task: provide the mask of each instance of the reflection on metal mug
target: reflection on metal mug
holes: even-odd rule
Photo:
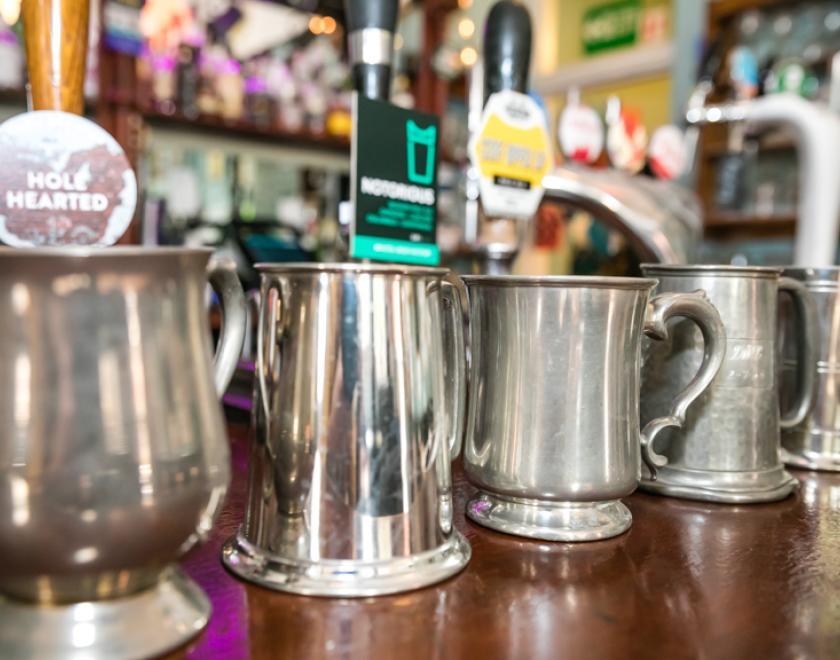
[[[631,513],[619,500],[637,489],[641,458],[654,469],[664,463],[652,450],[653,441],[664,428],[681,425],[687,409],[712,381],[724,357],[725,339],[718,314],[701,292],[649,297],[657,281],[646,279],[586,277],[476,277],[464,277],[469,292],[471,361],[469,410],[464,459],[468,479],[481,490],[467,505],[467,516],[479,524],[508,533],[547,540],[584,541],[616,536],[631,526]],[[639,431],[639,380],[642,333],[660,340],[668,337],[667,320],[684,316],[698,324],[706,342],[706,356],[693,381],[675,398],[666,414]]]
[[[817,311],[820,338],[815,379],[814,404],[809,414],[797,425],[783,427],[781,439],[784,461],[792,467],[817,470],[840,471],[840,294],[840,267],[786,268],[783,275],[802,283],[814,299]],[[781,298],[780,303],[780,348],[782,353],[780,366],[780,399],[783,411],[794,405],[802,370],[799,363],[795,313],[789,298]]]
[[[224,323],[214,368],[205,302],[210,250],[162,248],[0,250],[0,593],[48,606],[17,605],[13,599],[0,598],[0,657],[51,657],[75,651],[72,633],[79,619],[78,603],[84,601],[89,641],[82,650],[92,658],[159,654],[193,636],[208,621],[209,603],[198,587],[170,565],[209,530],[223,500],[229,478],[229,451],[219,399],[235,369],[244,334],[244,297],[233,264],[212,264],[208,275],[222,302]]]
[[[261,305],[258,330],[254,416],[255,440],[252,446],[247,505],[244,524],[223,550],[224,563],[237,575],[268,587],[308,595],[367,596],[405,591],[437,582],[464,568],[471,554],[468,542],[452,525],[451,458],[460,452],[466,391],[461,283],[442,269],[356,264],[285,265],[261,265]]]
[[[662,440],[663,450],[670,463],[658,473],[656,480],[643,479],[642,488],[656,493],[701,500],[735,503],[765,502],[782,499],[792,492],[798,482],[784,470],[780,457],[780,430],[797,426],[808,415],[813,399],[817,342],[817,319],[813,300],[801,283],[781,276],[781,269],[756,267],[643,265],[643,273],[659,280],[658,292],[676,293],[702,288],[719,310],[727,333],[727,354],[717,379],[688,414],[683,430],[668,432]],[[691,375],[704,354],[700,340],[693,327],[676,326],[666,347],[652,347],[643,371],[641,411],[643,421],[662,414],[675,390]],[[799,386],[786,413],[780,416],[777,380],[777,347],[778,301],[780,292],[790,296],[796,311],[799,359]]]

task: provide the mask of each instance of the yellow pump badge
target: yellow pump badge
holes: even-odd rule
[[[479,186],[482,204],[487,215],[526,219],[532,217],[538,207],[543,195],[542,181],[553,165],[550,141],[543,112],[531,97],[512,91],[504,91],[491,95],[483,112],[481,126],[470,144],[470,152],[472,161],[480,176]]]

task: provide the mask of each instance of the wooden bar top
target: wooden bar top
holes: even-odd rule
[[[286,595],[241,582],[226,572],[219,560],[221,543],[233,533],[242,519],[247,470],[247,426],[230,425],[234,475],[227,503],[210,540],[192,551],[181,564],[211,598],[214,612],[206,630],[173,658],[348,658],[401,660],[459,658],[471,660],[557,658],[668,658],[755,659],[840,657],[840,474],[794,472],[802,484],[798,492],[780,503],[729,507],[640,494],[625,499],[635,518],[629,531],[615,540],[575,544],[530,541],[486,530],[464,520],[464,502],[472,489],[455,464],[457,524],[473,545],[472,561],[462,573],[436,586],[396,596],[362,599],[330,599]]]

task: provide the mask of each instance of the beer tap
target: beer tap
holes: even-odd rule
[[[480,103],[478,114],[491,95],[497,92],[508,90],[523,93],[527,92],[532,42],[531,19],[527,9],[521,4],[513,0],[502,0],[494,5],[488,16],[485,27],[483,63],[472,70],[470,106]],[[527,223],[513,218],[493,217],[484,214],[478,202],[476,167],[471,167],[467,173],[467,224],[464,238],[470,253],[480,261],[482,271],[492,275],[509,273],[522,243]],[[470,128],[474,131],[477,127],[475,120]]]
[[[398,7],[398,0],[344,0],[349,55],[352,67],[354,87],[360,94],[372,99],[385,100],[389,99],[394,37]]]
[[[394,36],[398,9],[398,0],[344,0],[344,7],[349,57],[352,68],[354,89],[360,94],[368,98],[387,101],[390,95],[391,72]],[[338,212],[341,238],[347,243],[349,238],[353,209],[349,200],[340,201]]]

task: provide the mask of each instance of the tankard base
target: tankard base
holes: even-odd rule
[[[630,527],[632,520],[631,513],[620,500],[588,502],[553,501],[506,497],[479,491],[467,504],[466,513],[468,518],[485,527],[508,534],[543,540],[572,542],[601,540],[619,535]]]
[[[465,537],[456,530],[452,530],[450,537],[440,548],[412,556],[379,561],[334,560],[302,561],[272,555],[251,544],[238,534],[227,541],[222,549],[222,560],[227,569],[242,579],[275,590],[310,596],[341,597],[367,597],[405,592],[425,587],[444,580],[461,571],[471,558],[471,548]]]
[[[0,658],[66,658],[116,659],[159,656],[184,644],[201,631],[209,620],[211,605],[202,590],[177,568],[166,570],[157,585],[127,597],[52,606],[33,604],[0,596]]]
[[[807,470],[840,472],[840,454],[823,454],[812,452],[789,451],[782,448],[781,456],[784,463],[793,468]]]
[[[687,499],[720,503],[739,504],[759,503],[777,501],[783,499],[792,493],[798,486],[798,481],[780,466],[772,470],[760,471],[713,471],[676,469],[666,466],[658,470],[657,479],[653,481],[643,477],[639,488],[644,491],[656,494]]]

